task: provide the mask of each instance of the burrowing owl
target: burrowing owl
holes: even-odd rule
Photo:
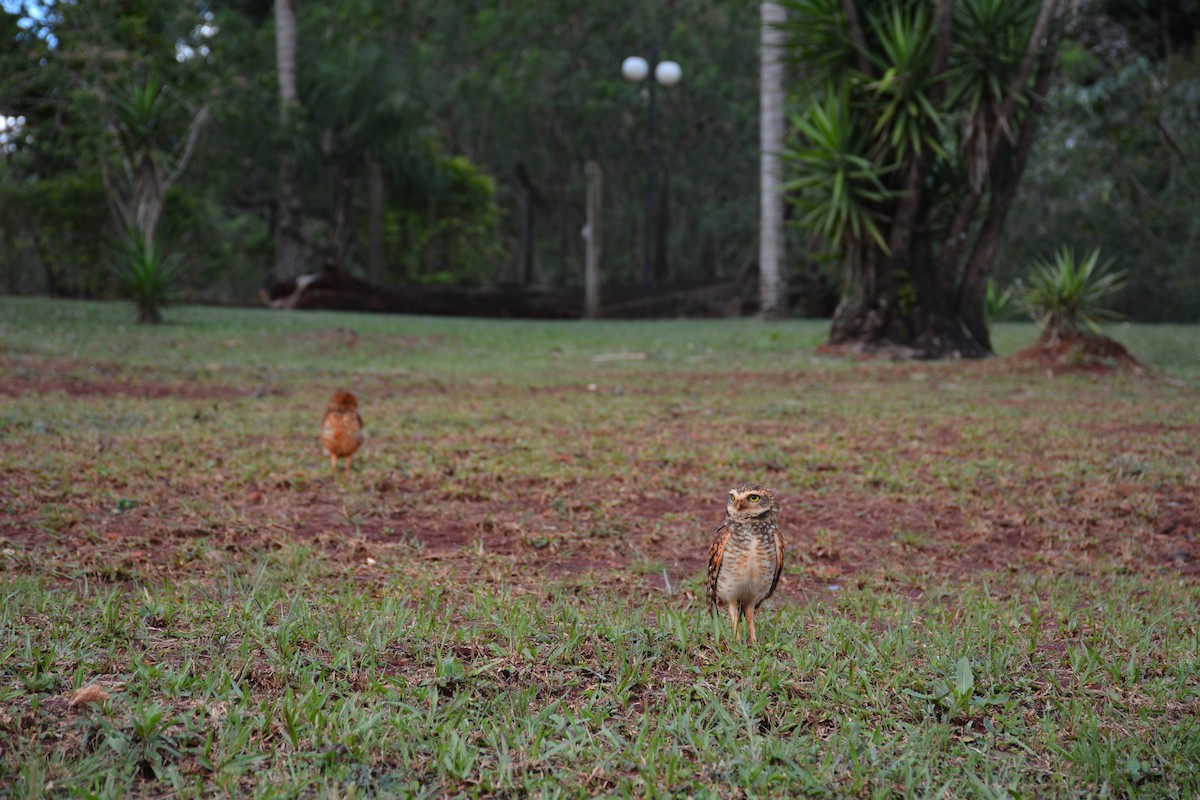
[[[357,410],[357,400],[353,394],[339,390],[334,393],[325,412],[322,422],[321,441],[322,447],[331,457],[332,470],[336,473],[339,457],[345,458],[345,471],[349,474],[351,458],[363,441],[363,422]]]
[[[744,483],[734,487],[728,495],[726,520],[718,529],[710,550],[708,566],[708,604],[715,614],[717,607],[727,607],[733,624],[733,636],[736,641],[739,613],[745,615],[751,643],[756,640],[754,612],[776,590],[782,569],[784,549],[778,526],[779,506],[773,491],[755,483]]]

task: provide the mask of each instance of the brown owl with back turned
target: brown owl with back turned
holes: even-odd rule
[[[345,458],[345,472],[349,474],[351,459],[363,441],[363,423],[358,411],[358,402],[353,394],[339,390],[334,393],[325,412],[322,422],[321,441],[322,447],[331,457],[332,470],[336,474],[339,458]]]
[[[760,484],[745,483],[734,486],[728,495],[726,520],[717,530],[709,555],[707,599],[710,609],[715,613],[718,607],[725,607],[730,615],[735,641],[740,616],[744,615],[749,632],[749,642],[756,642],[754,614],[758,607],[776,591],[782,569],[784,548],[778,525],[779,505],[773,492]]]

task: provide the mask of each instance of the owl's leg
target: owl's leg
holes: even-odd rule
[[[345,474],[349,477],[352,456],[345,457]]]
[[[732,602],[727,606],[732,622],[732,639],[737,642],[737,633],[739,618],[739,610],[736,602]]]
[[[338,456],[334,454],[331,454],[331,469],[336,476],[338,464]]]
[[[749,631],[749,642],[753,644],[756,640],[756,633],[754,623],[754,605],[751,603],[746,603],[745,610],[746,619]]]

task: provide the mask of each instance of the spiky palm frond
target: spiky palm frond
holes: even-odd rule
[[[889,14],[870,17],[870,23],[878,47],[867,55],[882,75],[879,79],[865,86],[874,94],[870,107],[876,119],[871,133],[895,160],[902,160],[912,154],[920,155],[926,147],[942,155],[939,139],[942,131],[942,117],[930,98],[929,90],[942,76],[930,74],[933,55],[933,39],[930,21],[922,9],[908,9],[893,5]]]
[[[982,106],[1001,103],[1009,93],[1009,84],[1025,51],[1029,35],[1041,4],[1040,0],[959,0],[954,7],[954,44],[952,55],[954,65],[953,78],[947,102],[953,105],[964,104],[970,114]]]
[[[114,117],[116,133],[122,152],[133,161],[139,156],[157,150],[160,142],[170,138],[174,131],[170,129],[175,122],[172,113],[174,109],[167,92],[156,79],[150,77],[140,84],[131,84],[122,91],[110,96],[110,102]]]
[[[947,107],[961,109],[963,127],[960,139],[960,152],[972,184],[977,188],[985,181],[995,136],[1000,135],[1014,138],[1016,128],[1011,118],[998,133],[995,124],[1001,117],[1001,109],[1013,91],[1013,84],[1042,0],[962,0],[955,4],[955,35]],[[1019,107],[1026,104],[1025,87],[1019,87],[1015,100]]]
[[[881,166],[867,156],[870,140],[857,129],[850,106],[849,92],[831,90],[813,102],[805,112],[792,118],[798,144],[785,153],[798,177],[782,185],[785,191],[799,193],[794,202],[805,212],[800,223],[842,248],[867,236],[886,251],[886,243],[875,218],[875,209],[896,194],[885,185],[885,176],[896,167]]]
[[[809,90],[832,83],[839,83],[846,74],[854,71],[853,65],[859,53],[850,37],[840,0],[783,0],[781,4],[787,9],[788,49],[803,60],[804,68],[800,74],[801,88]]]
[[[930,73],[933,55],[932,24],[926,11],[911,5],[861,6],[862,45],[852,40],[841,0],[793,0],[788,4],[790,41],[802,54],[809,86],[823,82],[809,93],[819,98],[793,116],[793,144],[787,156],[797,177],[783,186],[791,201],[805,212],[799,222],[847,252],[858,241],[869,240],[886,252],[886,236],[880,221],[886,219],[889,204],[899,196],[887,178],[909,159],[928,152],[944,157],[942,115],[930,97],[930,90],[942,77]]]

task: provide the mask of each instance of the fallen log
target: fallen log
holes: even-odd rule
[[[429,286],[379,287],[339,270],[327,270],[320,273],[302,276],[291,283],[273,287],[268,296],[269,307],[284,309],[313,309],[458,316],[569,319],[581,317],[583,309],[583,294],[579,291],[534,289],[517,286],[468,287],[439,285]]]
[[[296,280],[271,286],[263,292],[269,307],[282,309],[337,310],[406,314],[539,319],[580,319],[584,312],[583,290],[533,288],[517,285],[500,285],[476,287],[446,285],[378,286],[338,269],[328,268],[322,272],[301,276]],[[599,318],[723,317],[753,315],[757,309],[757,295],[752,273],[749,281],[744,277],[707,283],[658,287],[647,296],[637,287],[610,287],[603,291]],[[829,315],[834,295],[825,283],[803,279],[791,287],[791,306],[805,316]]]

